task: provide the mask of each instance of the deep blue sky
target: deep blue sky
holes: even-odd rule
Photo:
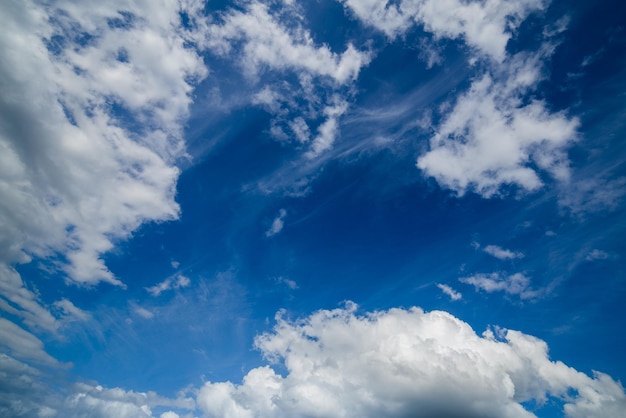
[[[625,191],[626,6],[619,1],[456,1],[374,2],[342,1],[204,2],[163,0],[157,5],[140,0],[103,5],[71,2],[8,2],[1,7],[0,207],[0,416],[214,417],[377,416],[611,417],[626,409],[623,317],[626,313]]]

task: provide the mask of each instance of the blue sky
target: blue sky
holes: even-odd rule
[[[20,417],[406,417],[456,416],[497,417],[618,417],[626,407],[623,321],[626,295],[625,198],[626,6],[618,1],[511,0],[285,1],[202,2],[198,0],[46,1],[3,1],[0,16],[0,358],[0,415]]]

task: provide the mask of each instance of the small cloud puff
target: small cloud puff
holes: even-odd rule
[[[283,221],[287,214],[286,210],[284,209],[280,209],[279,214],[273,221],[272,224],[269,229],[265,232],[266,237],[271,237],[277,234],[282,231],[284,225],[284,221]]]
[[[503,260],[519,259],[524,257],[524,254],[521,252],[515,252],[501,247],[496,245],[488,245],[482,250],[492,256],[498,259]]]

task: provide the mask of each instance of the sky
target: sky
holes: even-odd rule
[[[626,3],[614,0],[316,0],[225,1],[175,0],[7,0],[0,3],[0,415],[8,417],[223,417],[227,418],[276,417],[619,417],[626,408],[626,334],[624,330],[626,287]]]

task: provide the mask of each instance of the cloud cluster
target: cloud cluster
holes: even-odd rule
[[[576,137],[578,121],[561,112],[551,112],[547,104],[531,96],[537,84],[546,76],[541,71],[544,62],[554,52],[549,40],[537,52],[509,55],[507,45],[522,22],[532,13],[544,10],[548,2],[543,0],[512,1],[508,0],[469,1],[453,0],[404,0],[397,2],[343,0],[346,9],[359,20],[383,32],[391,39],[404,34],[413,26],[419,26],[435,38],[461,40],[469,47],[469,58],[472,65],[480,63],[481,73],[473,81],[468,91],[456,98],[451,108],[445,111],[441,122],[430,139],[430,150],[418,158],[417,167],[441,185],[461,195],[471,190],[485,197],[497,196],[504,185],[513,185],[524,191],[535,191],[543,185],[541,176],[546,173],[561,181],[568,178],[568,162],[565,149]],[[441,58],[433,55],[433,46],[421,45],[429,67]],[[560,31],[545,31],[546,39]]]
[[[270,6],[257,1],[244,2],[241,9],[231,8],[215,14],[203,31],[202,46],[223,60],[234,64],[243,74],[247,82],[252,86],[258,84],[261,88],[249,99],[252,104],[260,105],[274,116],[268,133],[276,140],[293,143],[298,149],[307,144],[308,149],[303,155],[308,159],[314,159],[330,149],[338,135],[340,116],[347,111],[346,97],[350,95],[350,86],[357,78],[361,69],[370,62],[371,52],[359,50],[351,43],[347,42],[343,51],[335,53],[328,45],[315,42],[309,30],[303,26],[304,19],[298,6],[288,3]]]
[[[425,312],[418,308],[374,312],[361,316],[356,314],[356,305],[348,303],[346,308],[319,311],[302,320],[291,322],[279,315],[273,332],[260,335],[255,344],[269,360],[282,363],[287,370],[282,376],[268,366],[256,368],[247,373],[240,385],[227,382],[207,382],[198,393],[197,403],[207,416],[224,418],[275,417],[421,417],[444,416],[483,417],[535,417],[534,413],[522,404],[533,400],[541,405],[550,396],[564,401],[564,411],[569,417],[617,416],[626,405],[626,398],[622,386],[603,373],[595,373],[593,378],[548,357],[548,347],[543,341],[517,331],[497,329],[489,330],[479,337],[469,325],[447,313],[439,311]]]

